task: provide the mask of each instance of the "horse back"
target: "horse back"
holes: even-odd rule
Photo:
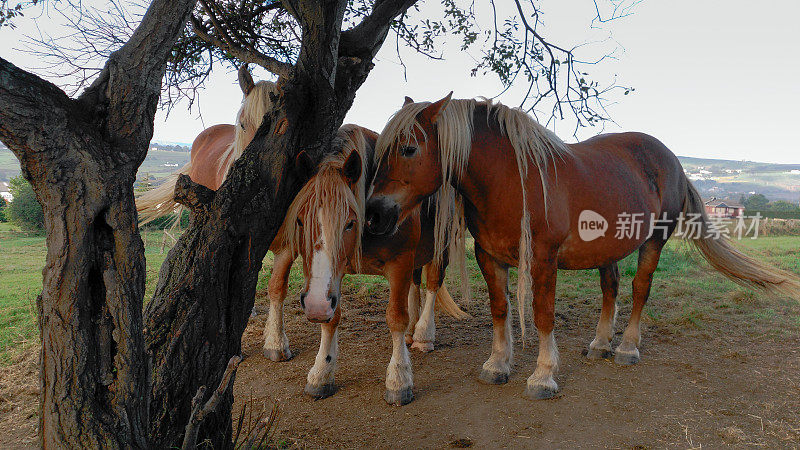
[[[223,157],[235,138],[235,126],[228,124],[220,124],[205,129],[196,137],[192,145],[191,154],[191,169],[189,175],[193,181],[213,190],[218,189],[224,179],[225,175],[221,169],[224,165]]]
[[[579,143],[570,145],[575,158],[575,170],[569,171],[580,176],[568,181],[571,186],[595,187],[591,190],[600,197],[616,194],[628,199],[640,198],[658,212],[668,209],[680,210],[683,198],[683,170],[676,156],[659,140],[644,133],[627,132],[599,135]]]

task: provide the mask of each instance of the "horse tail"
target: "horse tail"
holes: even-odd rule
[[[687,188],[684,199],[683,210],[684,218],[688,215],[700,218],[701,224],[699,236],[682,236],[686,239],[691,241],[713,268],[738,284],[749,287],[753,287],[788,296],[800,300],[800,278],[796,275],[756,260],[746,255],[734,247],[726,236],[711,233],[712,238],[707,231],[711,228],[711,224],[705,212],[705,206],[699,194],[689,180],[684,176]]]
[[[139,222],[140,226],[148,223],[158,218],[174,212],[180,208],[180,204],[174,200],[174,192],[175,186],[180,175],[184,174],[188,175],[191,169],[191,161],[178,171],[170,174],[162,184],[157,187],[146,192],[136,199],[136,206],[139,217]]]
[[[458,320],[464,320],[472,317],[471,315],[464,311],[457,305],[444,284],[442,284],[436,295],[435,307],[437,311],[443,312],[452,317]]]

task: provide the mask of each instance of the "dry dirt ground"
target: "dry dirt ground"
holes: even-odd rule
[[[663,324],[648,318],[644,323],[641,364],[624,368],[607,360],[589,361],[581,353],[592,338],[600,300],[557,301],[557,340],[561,351],[560,396],[551,400],[534,402],[522,397],[526,378],[534,369],[535,342],[524,348],[517,342],[514,374],[506,386],[485,386],[476,381],[482,364],[489,354],[491,328],[486,302],[476,300],[465,308],[474,318],[459,322],[438,315],[436,351],[428,354],[412,353],[416,401],[401,408],[388,406],[382,399],[385,370],[390,354],[390,341],[384,321],[382,293],[358,295],[353,291],[346,302],[340,333],[340,358],[336,381],[340,390],[328,399],[314,401],[303,394],[306,373],[312,364],[318,345],[319,328],[306,321],[294,296],[286,300],[287,332],[295,357],[288,362],[274,363],[261,356],[262,332],[266,316],[265,298],[258,296],[259,317],[252,319],[244,338],[244,356],[235,385],[238,409],[246,399],[257,405],[278,403],[280,411],[272,445],[302,447],[518,447],[689,448],[730,446],[800,448],[800,333],[797,326],[776,330],[775,319],[754,320],[748,310],[727,309],[704,316],[702,326]],[[29,448],[36,444],[37,372],[35,350],[0,374],[0,448]],[[626,322],[630,304],[622,303],[617,328],[618,334]],[[774,314],[797,315],[800,305],[786,304]],[[667,308],[671,303],[656,293],[652,300]],[[485,299],[485,295],[476,291],[475,299]],[[746,295],[742,301],[759,302]]]
[[[600,299],[579,303],[557,302],[557,339],[561,353],[560,396],[548,401],[531,401],[522,396],[526,380],[534,368],[536,345],[515,345],[515,368],[508,385],[490,387],[476,381],[483,363],[490,353],[491,328],[487,304],[476,301],[467,308],[474,318],[459,322],[438,315],[436,351],[426,354],[412,353],[416,400],[405,407],[389,407],[382,398],[385,369],[392,349],[383,317],[384,306],[376,297],[363,297],[346,303],[340,333],[340,357],[336,380],[340,390],[330,398],[316,401],[302,394],[306,375],[316,355],[319,331],[306,321],[296,301],[286,301],[287,334],[295,357],[287,362],[273,363],[261,355],[261,335],[266,317],[266,304],[258,305],[263,314],[252,320],[245,334],[244,357],[235,386],[238,401],[249,398],[278,403],[281,409],[275,440],[303,447],[513,447],[692,448],[728,445],[799,448],[800,442],[800,334],[795,326],[790,330],[774,330],[774,320],[752,320],[748,314],[727,311],[705,316],[703,327],[663,327],[648,319],[643,327],[642,360],[637,366],[621,367],[609,360],[589,361],[581,353],[592,339]],[[619,340],[631,305],[622,304],[615,343]],[[778,314],[797,314],[798,304],[794,304]]]

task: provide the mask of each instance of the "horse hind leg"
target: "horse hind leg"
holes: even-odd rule
[[[284,330],[283,305],[288,289],[288,281],[290,269],[294,259],[289,251],[281,251],[275,257],[272,273],[268,285],[268,293],[270,300],[270,308],[264,333],[265,340],[263,350],[264,356],[274,362],[287,361],[293,357],[289,347],[289,342]]]
[[[640,343],[640,322],[642,310],[649,296],[653,274],[657,267],[661,252],[666,241],[664,240],[651,239],[642,244],[639,250],[637,271],[632,283],[633,287],[632,292],[633,305],[629,322],[626,328],[621,342],[615,350],[615,362],[622,365],[630,365],[638,363],[640,359],[638,347]]]
[[[587,357],[591,359],[605,359],[610,358],[613,354],[611,344],[614,332],[614,327],[617,313],[616,300],[620,278],[618,266],[616,262],[608,266],[599,268],[603,301],[600,316],[596,330],[596,336],[589,346]]]
[[[426,268],[426,286],[425,303],[419,320],[416,325],[411,348],[424,352],[429,352],[434,350],[435,335],[435,303],[437,294],[443,283],[446,267],[440,268],[433,264],[429,264]]]
[[[307,383],[304,390],[306,394],[316,399],[320,399],[328,397],[334,394],[337,389],[335,383],[335,371],[338,359],[338,326],[341,315],[341,307],[336,310],[330,322],[321,325],[321,338],[319,350],[314,363],[307,376]]]
[[[408,304],[409,324],[405,334],[405,341],[407,345],[411,345],[414,341],[413,336],[415,331],[415,327],[420,317],[420,311],[421,295],[420,291],[421,279],[421,268],[414,270],[412,277],[412,283],[409,290],[408,297]]]
[[[509,313],[510,305],[508,289],[508,270],[487,253],[476,243],[475,248],[476,258],[488,288],[493,326],[493,337],[491,354],[489,358],[483,365],[479,380],[487,384],[504,384],[508,382],[513,362],[513,345],[511,317]]]

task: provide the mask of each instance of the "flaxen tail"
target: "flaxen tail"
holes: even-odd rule
[[[136,199],[136,205],[139,217],[139,222],[140,226],[150,222],[158,218],[177,211],[179,216],[181,205],[174,200],[174,191],[176,182],[181,174],[189,174],[191,167],[191,161],[178,171],[169,175],[163,183],[157,187],[145,193]]]
[[[684,234],[684,238],[691,241],[700,251],[708,262],[717,270],[738,284],[750,287],[754,287],[785,295],[800,300],[800,278],[795,274],[776,268],[747,256],[734,247],[728,238],[717,233],[708,233],[711,225],[705,212],[704,204],[699,194],[686,178],[687,189],[683,209],[684,217],[699,216],[701,220],[701,230],[693,236],[687,236],[689,230]]]
[[[436,310],[443,312],[458,320],[463,320],[473,317],[461,309],[455,302],[449,293],[446,286],[443,284],[437,293],[435,304]]]

